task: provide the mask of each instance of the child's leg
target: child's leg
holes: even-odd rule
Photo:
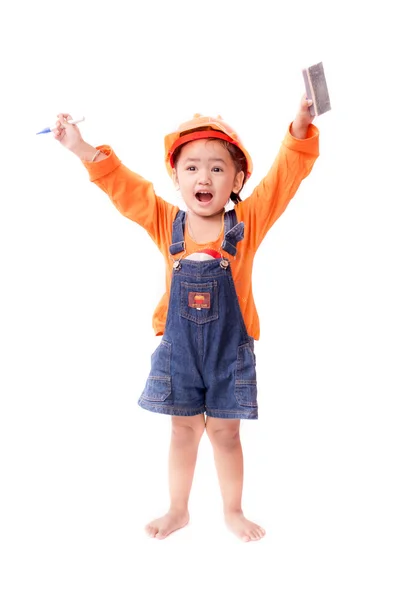
[[[205,429],[205,423],[204,414],[191,417],[172,417],[172,425],[169,464],[170,509],[166,515],[149,523],[146,527],[147,533],[152,537],[163,539],[176,530],[185,526],[189,522],[188,503],[196,462],[199,443]]]
[[[234,533],[244,541],[251,541],[260,539],[265,535],[265,531],[259,526],[245,518],[242,511],[243,467],[243,457],[239,431],[240,427],[240,420],[232,419],[223,419],[207,417],[206,430],[213,447],[214,455],[222,496],[225,519],[228,526]]]

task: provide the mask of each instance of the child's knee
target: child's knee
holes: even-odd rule
[[[197,415],[193,417],[172,417],[172,437],[182,442],[196,440],[200,440],[205,430],[205,421],[203,415]]]
[[[226,422],[220,423],[217,425],[210,425],[209,421],[206,428],[208,436],[213,446],[224,448],[230,448],[240,443],[240,422],[232,422],[227,420]]]

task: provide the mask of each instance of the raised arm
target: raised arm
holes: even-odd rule
[[[235,209],[239,220],[244,220],[248,223],[247,236],[250,236],[252,247],[256,250],[272,225],[280,217],[295,194],[301,183],[309,174],[319,154],[319,131],[312,123],[312,118],[308,109],[310,102],[303,96],[296,117],[290,126],[281,145],[278,155],[268,173],[245,201],[237,205]]]
[[[168,237],[172,227],[172,221],[178,209],[155,194],[152,183],[125,167],[110,147],[105,145],[97,147],[92,146],[84,141],[77,126],[68,124],[66,119],[71,119],[70,115],[63,113],[58,115],[57,128],[54,132],[54,136],[61,144],[72,152],[81,160],[88,171],[90,180],[106,193],[119,211],[126,217],[136,222],[144,228],[159,247],[168,242]]]

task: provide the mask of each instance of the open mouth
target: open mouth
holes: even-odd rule
[[[199,202],[206,203],[210,202],[212,200],[213,196],[211,193],[207,192],[199,192],[195,194],[196,197]]]

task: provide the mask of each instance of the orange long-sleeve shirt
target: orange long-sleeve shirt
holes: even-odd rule
[[[288,129],[279,152],[269,172],[254,190],[249,197],[235,206],[238,223],[244,221],[244,240],[238,243],[236,259],[231,261],[231,268],[239,303],[249,335],[258,341],[260,334],[259,319],[252,292],[252,272],[254,255],[269,229],[284,211],[296,192],[301,182],[310,172],[319,153],[319,131],[314,125],[310,125],[307,138],[301,140],[294,138]],[[166,321],[172,274],[172,262],[168,251],[172,240],[172,224],[179,208],[167,202],[155,194],[152,184],[123,165],[109,146],[98,146],[108,157],[101,162],[83,162],[89,173],[90,180],[106,192],[118,210],[125,216],[145,228],[164,256],[166,271],[166,290],[157,307],[153,316],[153,327],[156,335],[163,335]],[[223,215],[221,221],[221,232],[219,238],[209,243],[200,245],[190,238],[185,227],[185,238],[187,256],[206,247],[219,251],[223,240]]]

